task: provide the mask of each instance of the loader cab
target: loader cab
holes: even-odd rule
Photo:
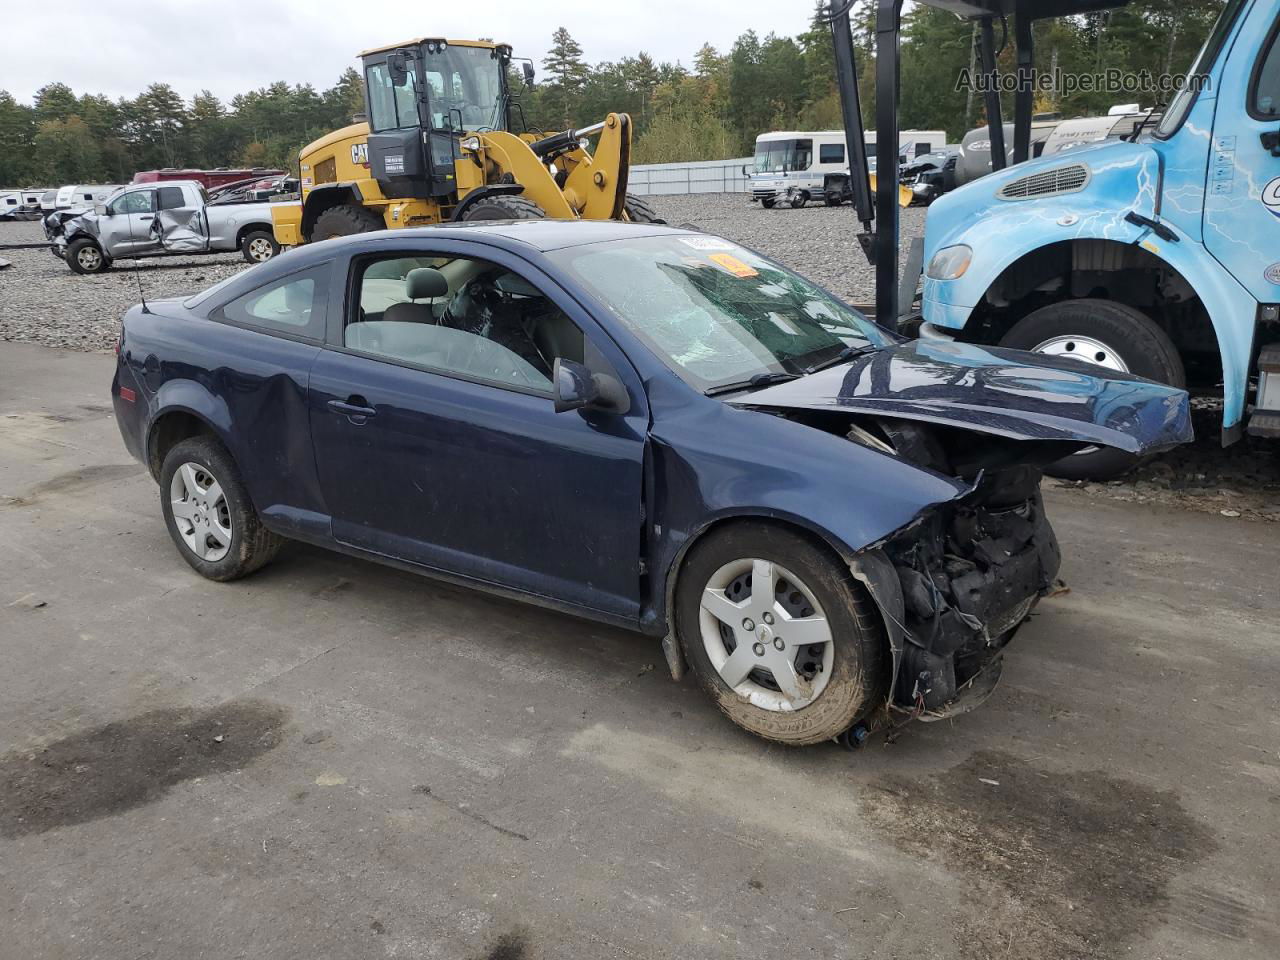
[[[366,165],[385,197],[427,199],[456,193],[455,161],[463,155],[459,140],[467,133],[508,129],[509,100],[506,77],[512,51],[508,46],[469,41],[422,39],[362,53],[370,134],[366,145],[353,145],[352,163]]]

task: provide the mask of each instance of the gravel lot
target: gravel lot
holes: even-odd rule
[[[116,269],[97,277],[77,276],[45,249],[0,251],[13,265],[0,272],[0,340],[26,341],[78,350],[109,350],[114,342],[121,313],[138,301],[139,284],[150,298],[191,294],[247,267],[238,254],[140,260],[135,274],[130,261],[119,261]],[[1065,484],[1085,496],[1112,500],[1165,503],[1228,517],[1280,521],[1280,444],[1245,439],[1224,451],[1218,441],[1219,410],[1212,400],[1196,400],[1196,441],[1133,472],[1123,481],[1106,484]],[[697,195],[650,198],[658,212],[672,224],[691,224],[750,246],[809,276],[851,302],[866,303],[873,299],[873,274],[856,240],[859,226],[849,206],[766,210],[738,195]],[[38,223],[0,223],[0,244],[41,242],[44,236]],[[901,210],[903,240],[923,233],[924,208]]]
[[[248,267],[239,254],[138,260],[136,276],[132,260],[119,260],[109,273],[93,277],[75,275],[45,248],[0,251],[13,265],[0,272],[0,340],[25,341],[79,350],[107,350],[114,344],[120,315],[139,300],[139,283],[148,298],[188,295]],[[658,212],[674,224],[690,223],[751,246],[808,275],[841,296],[856,302],[870,302],[873,294],[873,275],[855,239],[858,226],[850,207],[765,210],[739,196],[653,197]],[[0,223],[0,245],[44,242],[39,222]],[[903,211],[903,236],[917,234],[923,230],[923,209]]]

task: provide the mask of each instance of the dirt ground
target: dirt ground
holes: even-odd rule
[[[832,744],[796,751],[766,744],[730,727],[692,682],[671,683],[656,644],[629,634],[294,544],[257,575],[232,585],[206,582],[183,565],[163,528],[154,481],[124,451],[106,400],[112,357],[5,343],[0,363],[0,959],[339,958],[487,959],[828,957],[855,960],[1267,960],[1280,954],[1280,676],[1275,526],[1148,501],[1112,502],[1107,491],[1047,491],[1070,590],[1045,601],[1009,649],[1004,680],[986,705],[949,722],[914,725],[851,754]]]

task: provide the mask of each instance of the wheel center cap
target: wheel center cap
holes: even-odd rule
[[[757,637],[759,641],[766,644],[770,643],[773,635],[772,631],[768,625],[762,625],[758,628]]]

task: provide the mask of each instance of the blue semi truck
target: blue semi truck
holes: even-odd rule
[[[1280,439],[1280,0],[1229,0],[1190,71],[1191,81],[1177,93],[1156,123],[1128,141],[1102,143],[1011,165],[947,194],[931,205],[926,222],[921,336],[940,336],[1067,356],[1199,391],[1222,391],[1222,443],[1231,444],[1244,434]],[[1133,462],[1122,452],[1098,449],[1076,455],[1055,466],[1058,476],[1102,479],[1123,473]]]

